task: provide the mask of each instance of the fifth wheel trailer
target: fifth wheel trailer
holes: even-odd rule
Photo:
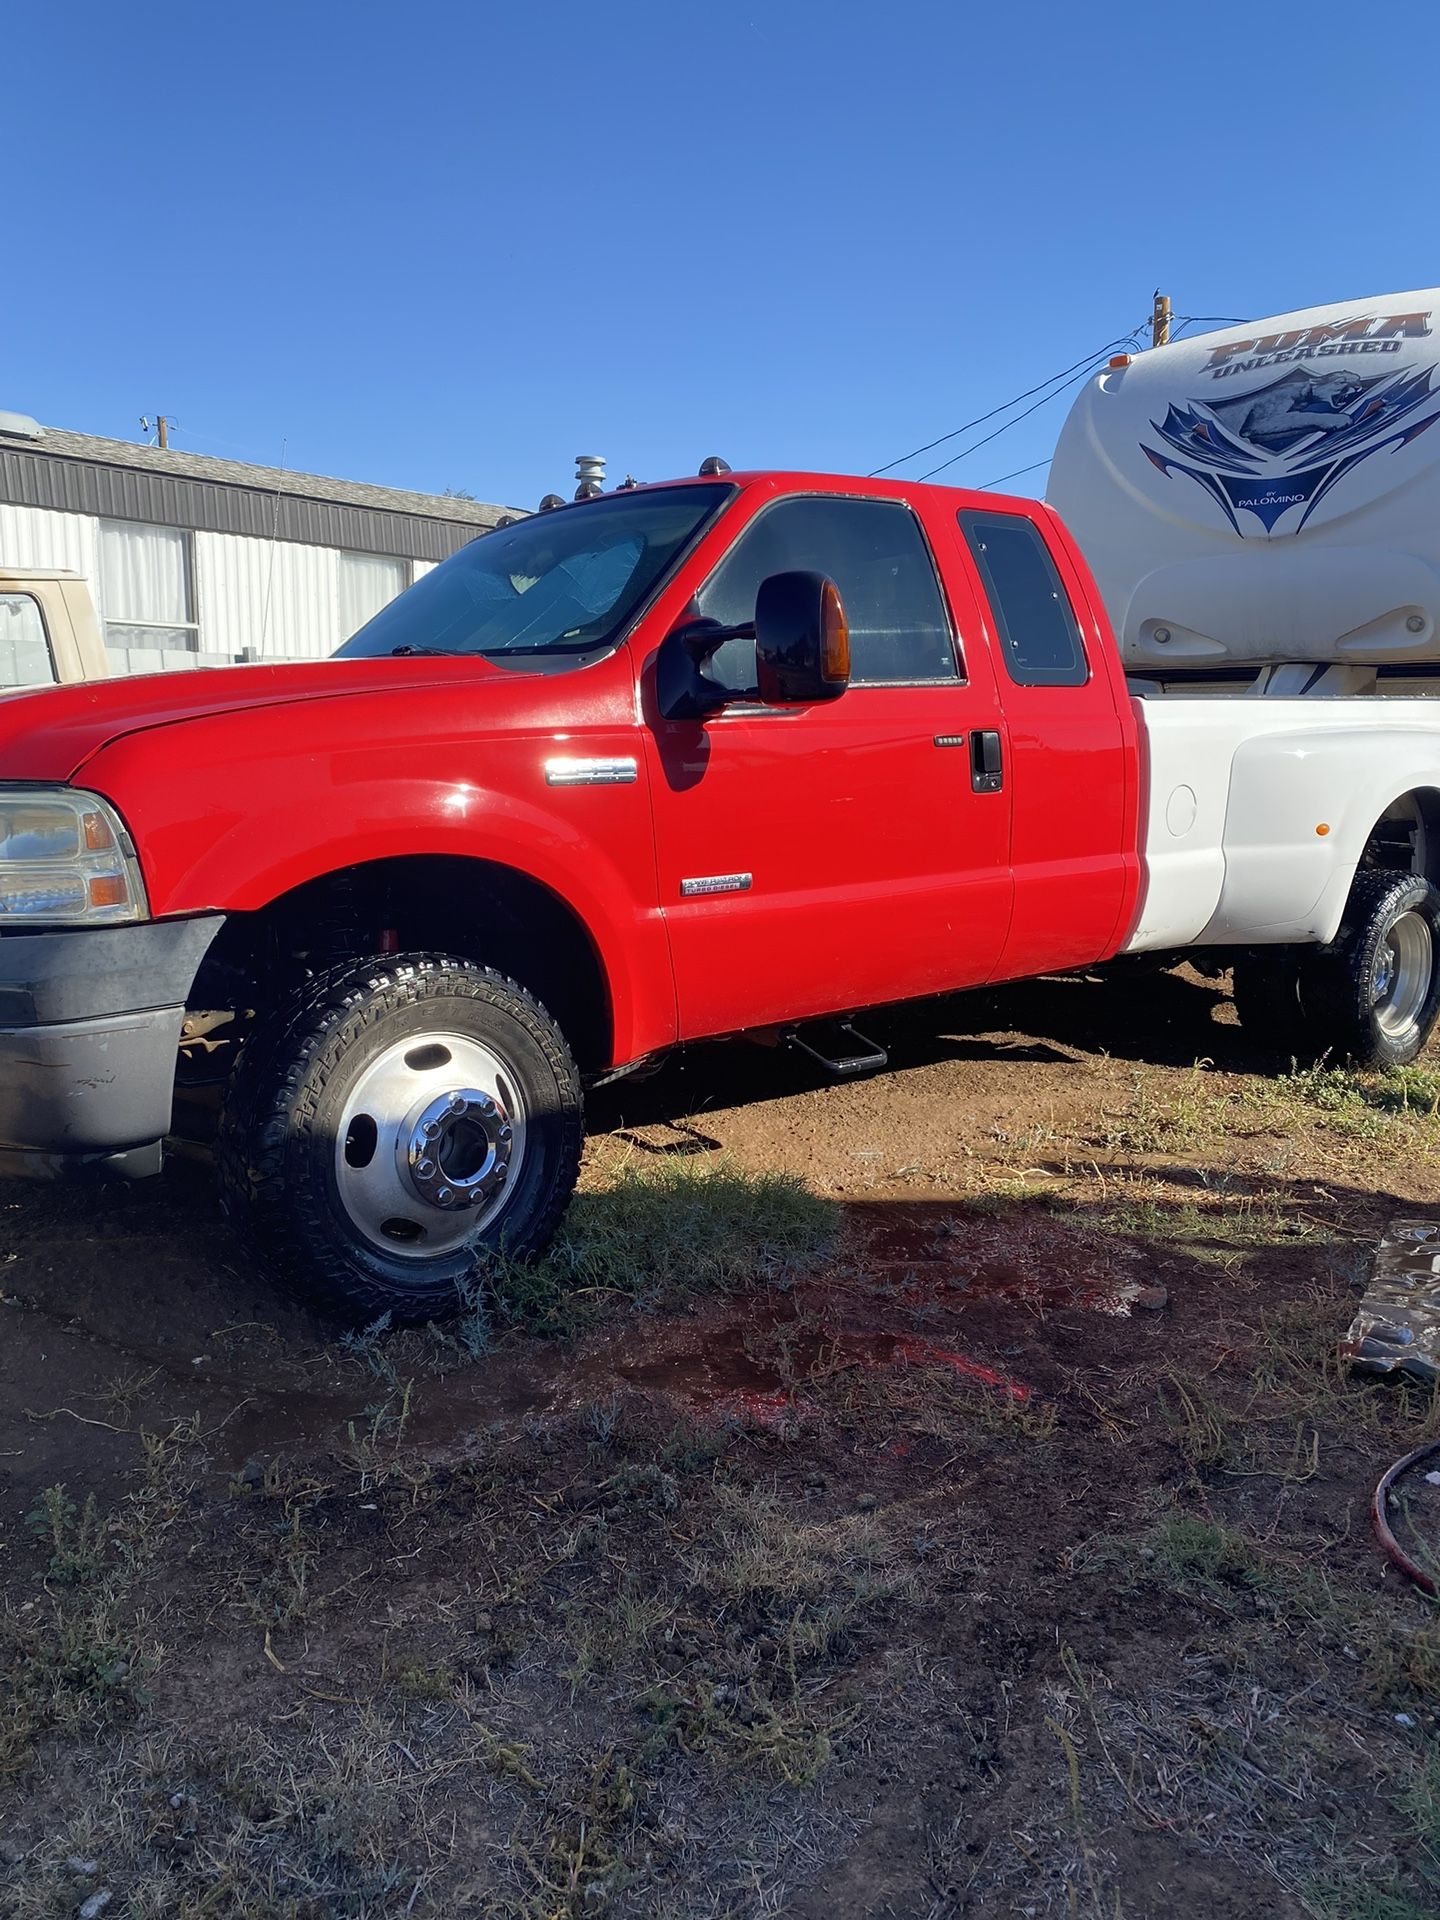
[[[1135,691],[1365,694],[1440,689],[1440,287],[1309,308],[1207,334],[1116,361],[1086,384],[1061,431],[1047,493],[1074,533],[1094,573]]]

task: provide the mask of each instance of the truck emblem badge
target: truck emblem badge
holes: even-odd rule
[[[689,897],[750,891],[753,877],[750,872],[681,879],[680,889],[682,897]]]
[[[1278,377],[1244,393],[1168,405],[1164,420],[1149,423],[1171,453],[1140,442],[1141,451],[1162,474],[1183,473],[1210,493],[1237,534],[1246,534],[1238,516],[1242,510],[1255,516],[1268,534],[1291,508],[1303,509],[1291,531],[1298,532],[1331,488],[1362,461],[1383,450],[1404,447],[1440,419],[1440,394],[1433,389],[1434,365],[1368,377],[1353,371],[1295,365]],[[1386,348],[1400,344],[1387,339],[1376,344]]]
[[[634,757],[597,757],[557,756],[545,760],[545,777],[548,785],[562,787],[632,784],[637,780],[637,763]]]

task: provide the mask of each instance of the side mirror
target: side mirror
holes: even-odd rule
[[[761,582],[757,595],[755,623],[757,679],[760,700],[768,705],[805,704],[837,698],[846,690],[851,673],[848,628],[838,588],[829,577],[817,571],[795,570],[771,575]]]
[[[736,701],[758,699],[765,705],[807,704],[836,698],[848,687],[850,672],[848,628],[837,586],[823,573],[797,570],[771,575],[761,582],[757,593],[755,621],[729,626],[704,617],[686,617],[662,642],[655,667],[658,712],[667,719],[703,719]],[[757,686],[744,692],[711,681],[705,672],[713,655],[727,640],[755,640]]]

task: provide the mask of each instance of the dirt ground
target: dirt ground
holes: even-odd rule
[[[1440,1433],[1440,1403],[1419,1388],[1353,1379],[1336,1356],[1379,1232],[1394,1217],[1440,1217],[1440,1073],[1428,1063],[1382,1079],[1256,1060],[1221,986],[1189,974],[1056,980],[872,1017],[892,1070],[856,1084],[820,1084],[796,1056],[732,1044],[594,1095],[584,1189],[553,1255],[439,1329],[343,1337],[273,1291],[217,1218],[204,1165],[176,1160],[160,1184],[89,1192],[0,1187],[0,1915],[167,1916],[865,1916],[1058,1915],[1411,1920],[1440,1911],[1440,1619],[1376,1549],[1366,1508],[1389,1462]],[[1435,1567],[1440,1490],[1413,1474],[1391,1518]]]

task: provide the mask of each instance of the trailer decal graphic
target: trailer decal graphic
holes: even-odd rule
[[[1298,532],[1330,489],[1356,466],[1379,451],[1406,446],[1440,418],[1440,393],[1433,388],[1435,366],[1366,378],[1354,372],[1299,366],[1244,394],[1168,406],[1164,420],[1149,422],[1172,453],[1141,443],[1141,451],[1162,474],[1183,473],[1214,497],[1236,534],[1246,534],[1238,516],[1242,510],[1254,515],[1268,534],[1291,508],[1302,509],[1293,530]]]

